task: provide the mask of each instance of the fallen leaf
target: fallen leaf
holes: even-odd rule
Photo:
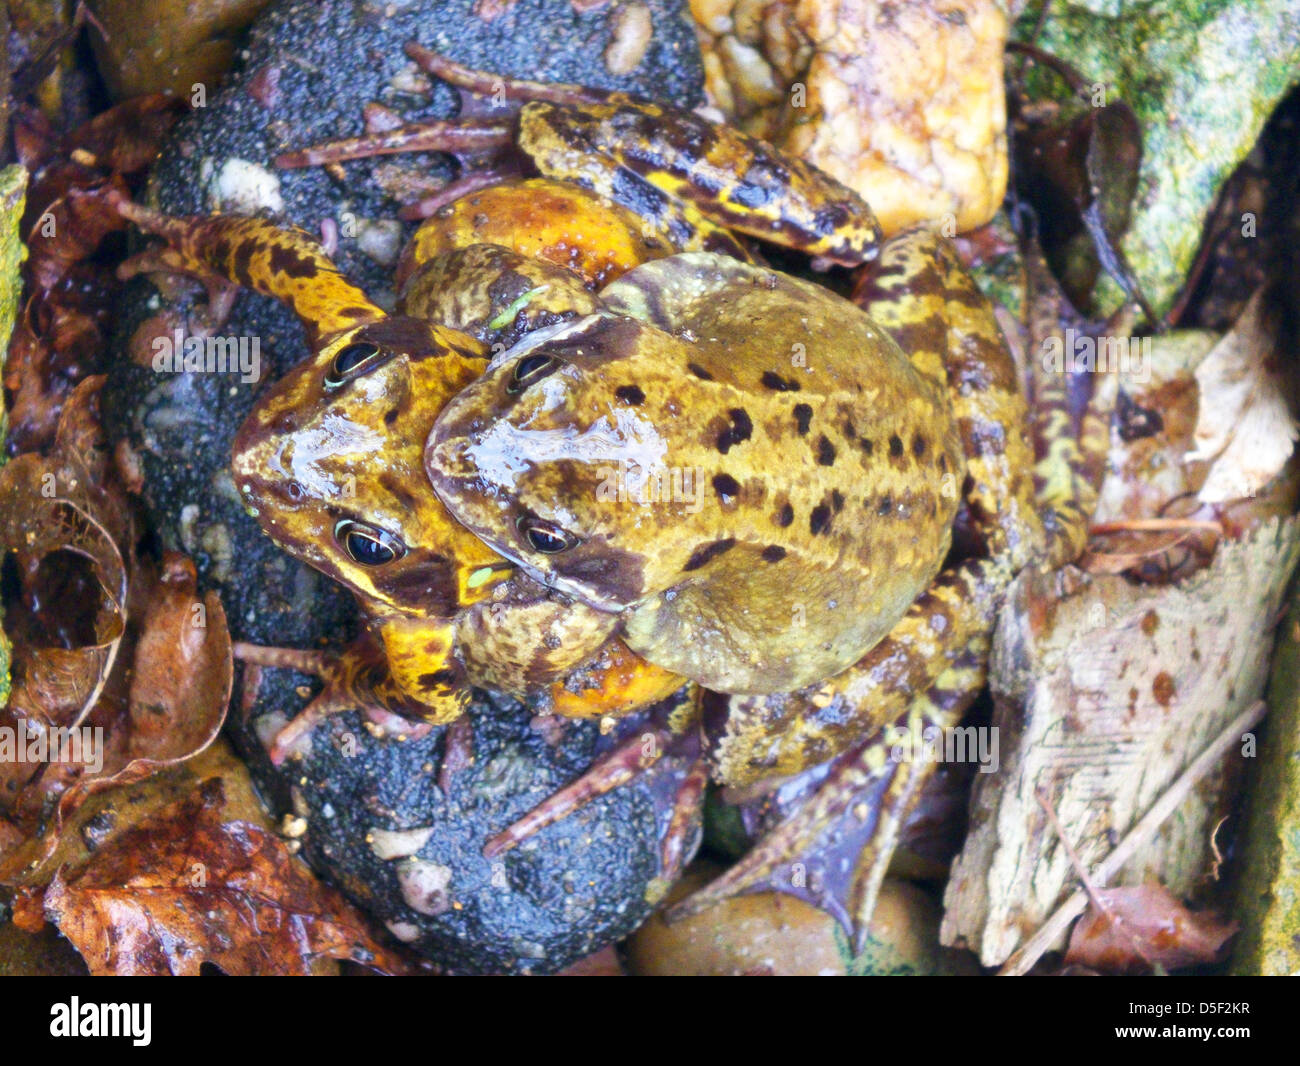
[[[1159,883],[1097,890],[1103,910],[1091,907],[1073,927],[1065,963],[1085,966],[1110,974],[1148,973],[1157,968],[1169,971],[1217,961],[1224,944],[1238,930],[1237,922],[1225,922],[1212,911],[1193,912]]]
[[[45,895],[45,914],[76,947],[94,975],[196,975],[205,961],[232,975],[307,975],[320,958],[347,959],[387,973],[407,972],[408,963],[373,939],[364,920],[337,891],[317,882],[274,835],[247,821],[223,819],[224,789],[220,778],[204,782],[196,792],[141,822],[100,849],[83,868],[70,873],[58,872]]]
[[[1216,503],[1253,495],[1279,473],[1291,455],[1300,432],[1289,408],[1284,378],[1278,369],[1279,357],[1276,320],[1266,302],[1266,289],[1257,290],[1232,330],[1210,351],[1196,371],[1201,400],[1194,440],[1197,447],[1185,456],[1185,461],[1213,461],[1198,497],[1206,503]]]
[[[88,631],[80,641],[50,639],[43,647],[15,639],[11,711],[34,722],[76,728],[91,710],[115,662],[125,628],[126,567],[116,543],[125,540],[127,520],[121,502],[102,490],[99,479],[101,465],[96,397],[103,378],[92,378],[82,383],[63,408],[51,455],[23,454],[0,470],[0,494],[9,504],[0,514],[0,552],[15,553],[27,602],[41,603],[40,563],[56,553],[69,553],[88,563],[89,575],[85,592],[90,602],[68,598],[37,611],[46,632],[54,632],[57,625],[66,624],[69,632]],[[88,624],[77,624],[84,615]]]

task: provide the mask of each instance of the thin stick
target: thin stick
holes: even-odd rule
[[[1069,860],[1093,908],[1100,914],[1105,916],[1124,937],[1136,956],[1151,964],[1150,960],[1121,918],[1111,910],[1093,881],[1081,858],[1071,843],[1059,818],[1044,790],[1040,788],[1035,791],[1036,799],[1048,817]]]
[[[1097,879],[1106,883],[1117,873],[1139,848],[1148,842],[1163,823],[1178,807],[1194,787],[1239,740],[1239,736],[1259,723],[1266,713],[1266,705],[1261,699],[1236,717],[1199,755],[1131,829],[1121,842],[1096,868]],[[1073,893],[1024,945],[1010,957],[999,972],[999,977],[1024,975],[1065,931],[1069,925],[1087,907],[1088,897],[1086,892],[1079,890]]]
[[[1151,518],[1149,519],[1134,519],[1092,524],[1089,528],[1089,534],[1112,534],[1130,532],[1185,531],[1200,530],[1223,534],[1223,525],[1220,521],[1183,518]]]

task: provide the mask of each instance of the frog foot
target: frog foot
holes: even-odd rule
[[[595,91],[502,78],[466,68],[411,41],[405,51],[422,69],[463,92],[461,115],[455,118],[423,120],[385,129],[369,130],[362,135],[329,140],[306,148],[280,154],[275,161],[278,167],[289,169],[332,164],[376,156],[433,150],[454,156],[467,176],[477,161],[490,160],[507,154],[515,139],[515,108],[500,113],[499,99],[511,100],[548,99],[557,102],[592,101]],[[482,100],[491,98],[490,113],[484,115]]]
[[[521,176],[521,167],[510,151],[515,143],[516,108],[509,108],[505,102],[541,101],[572,105],[593,105],[609,101],[609,92],[574,85],[545,83],[504,77],[465,67],[412,41],[405,51],[426,72],[462,92],[462,114],[456,118],[419,121],[367,132],[358,136],[334,139],[276,156],[276,166],[288,169],[327,165],[376,156],[422,151],[435,151],[454,156],[463,175],[430,197],[404,206],[398,213],[405,221],[428,218],[442,207],[466,195]]]
[[[465,67],[412,41],[405,51],[423,70],[462,92],[461,115],[448,119],[432,119],[369,130],[362,135],[332,139],[301,149],[279,154],[274,161],[279,168],[292,169],[336,164],[375,156],[434,150],[454,157],[461,174],[433,195],[401,207],[398,216],[407,221],[428,218],[447,205],[466,195],[522,177],[524,169],[515,151],[518,109],[507,104],[537,101],[580,106],[608,102],[611,93],[576,85],[544,83],[504,77]]]
[[[235,658],[251,666],[290,669],[320,678],[325,684],[314,699],[276,734],[267,750],[273,765],[280,766],[291,756],[305,752],[307,739],[316,727],[333,714],[359,709],[375,727],[384,733],[409,737],[421,736],[432,728],[433,724],[383,706],[370,679],[374,667],[373,646],[362,639],[338,654],[298,649],[261,646],[237,641],[233,648]]]
[[[905,747],[890,744],[899,729],[929,737],[956,724],[979,689],[962,686],[954,690],[938,685],[893,725],[814,772],[821,780],[807,799],[794,799],[794,813],[771,829],[738,863],[717,879],[668,909],[664,917],[671,922],[695,915],[724,900],[746,892],[777,891],[799,897],[834,916],[852,937],[855,953],[864,950],[878,894],[901,832],[935,766],[930,760],[905,757]],[[801,783],[798,778],[788,784],[793,789]]]
[[[613,747],[576,779],[487,841],[482,852],[489,860],[509,851],[543,829],[571,815],[595,799],[639,778],[652,790],[672,788],[666,802],[655,805],[659,814],[660,868],[657,880],[664,887],[676,880],[698,844],[703,796],[710,775],[699,728],[682,729],[673,716],[681,700],[664,700],[643,719],[626,719],[619,724]],[[671,772],[656,772],[687,763],[686,773],[679,779]]]
[[[128,257],[117,267],[116,277],[123,282],[144,274],[189,278],[200,283],[206,291],[207,303],[200,327],[205,335],[219,331],[228,318],[240,287],[218,271],[189,257],[169,244],[142,250]],[[168,218],[132,201],[115,190],[109,195],[109,203],[120,215],[146,232],[158,233]]]

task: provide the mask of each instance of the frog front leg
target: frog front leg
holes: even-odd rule
[[[862,280],[855,297],[880,325],[892,333],[922,372],[947,378],[967,460],[963,492],[969,524],[983,542],[983,554],[942,573],[883,641],[852,668],[814,688],[789,695],[718,697],[713,720],[723,723],[715,754],[718,777],[739,786],[820,763],[840,752],[825,783],[793,816],[766,835],[742,861],[674,911],[678,915],[695,912],[740,891],[789,887],[783,872],[841,819],[869,810],[876,820],[856,867],[847,907],[860,945],[902,824],[934,766],[926,761],[894,760],[889,752],[896,736],[934,735],[955,726],[984,684],[992,629],[1006,586],[1025,564],[1060,565],[1080,551],[1096,494],[1091,483],[1107,441],[1099,411],[1088,413],[1082,435],[1085,452],[1064,435],[1054,440],[1036,470],[1027,432],[1031,423],[1014,368],[988,304],[944,240],[924,230],[912,230],[886,245],[878,268]],[[1035,365],[1036,423],[1059,430],[1067,426],[1064,381]]]

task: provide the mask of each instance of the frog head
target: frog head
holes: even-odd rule
[[[238,432],[233,446],[232,469],[247,510],[280,547],[354,591],[371,617],[450,617],[456,609],[478,600],[509,571],[501,559],[449,516],[428,488],[421,459],[424,444],[441,403],[478,374],[484,363],[479,344],[467,336],[402,315],[378,319],[322,338],[314,355],[293,368],[259,401]]]
[[[685,532],[702,507],[695,492],[659,491],[679,457],[673,443],[684,426],[676,415],[691,408],[691,380],[672,379],[667,370],[686,363],[678,338],[632,318],[602,312],[536,331],[492,361],[484,374],[451,399],[435,423],[425,454],[425,465],[435,492],[460,521],[502,555],[517,562],[536,578],[597,608],[615,612],[675,582],[682,570],[679,546],[690,542]]]

